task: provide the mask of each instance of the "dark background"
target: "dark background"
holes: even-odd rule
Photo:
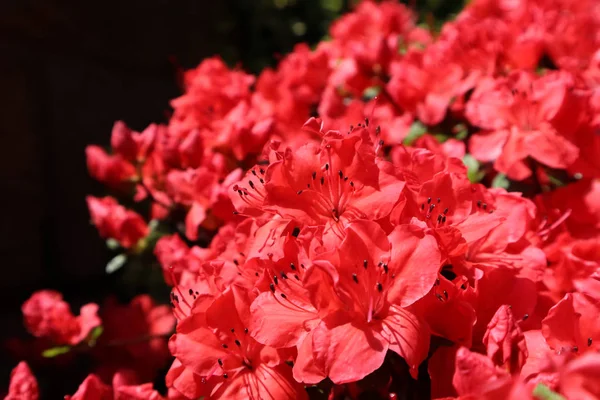
[[[140,0],[91,2],[75,0],[0,0],[0,216],[0,269],[0,339],[25,334],[21,322],[20,305],[37,289],[52,288],[62,291],[75,311],[83,303],[101,300],[110,284],[104,272],[105,265],[112,256],[90,222],[85,201],[86,194],[104,195],[104,188],[87,176],[84,148],[89,144],[108,145],[114,120],[123,120],[135,130],[141,130],[151,122],[167,122],[170,100],[182,92],[177,82],[178,70],[195,67],[203,58],[219,53],[231,66],[238,65],[250,72],[258,73],[266,66],[275,65],[279,55],[289,52],[297,42],[316,43],[325,36],[331,21],[350,6],[351,0]],[[461,2],[411,1],[416,8],[444,15]],[[4,386],[10,370],[18,361],[3,356],[0,365],[0,387]],[[421,13],[421,20],[432,20]]]

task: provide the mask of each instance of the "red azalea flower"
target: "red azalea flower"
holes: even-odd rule
[[[117,240],[124,248],[130,248],[136,245],[138,241],[147,235],[149,230],[147,225],[140,215],[119,205],[115,199],[111,197],[98,198],[91,196],[87,196],[86,199],[93,223],[98,229],[100,236]]]
[[[26,362],[22,361],[11,371],[10,379],[9,390],[5,400],[39,400],[39,392],[37,380],[31,371]]]
[[[368,221],[356,221],[348,226],[339,250],[327,255],[323,254],[313,263],[330,275],[335,291],[345,308],[327,315],[312,331],[312,355],[315,363],[333,382],[340,383],[356,381],[371,373],[381,365],[388,349],[397,353],[406,359],[412,374],[416,376],[418,366],[426,356],[428,347],[429,329],[419,318],[406,308],[425,295],[434,284],[439,266],[439,254],[435,240],[415,227],[407,226],[397,227],[388,238],[378,224]]]
[[[286,358],[284,353],[258,343],[248,334],[249,318],[249,300],[243,290],[233,287],[219,296],[205,311],[194,309],[201,304],[197,300],[190,310],[190,314],[178,324],[176,334],[171,338],[169,346],[176,360],[167,376],[167,385],[173,387],[188,397],[209,396],[216,399],[290,399],[303,398],[307,395],[302,385],[297,384],[292,377],[291,367],[285,364]]]
[[[101,324],[101,319],[97,316],[98,306],[92,303],[84,305],[80,311],[80,315],[76,317],[71,313],[69,305],[62,300],[62,295],[58,292],[50,290],[43,290],[35,293],[23,304],[22,310],[26,327],[35,337],[46,337],[56,344],[64,344],[75,345],[86,339],[92,330]]]
[[[581,353],[589,351],[597,351],[600,347],[600,325],[596,317],[600,311],[598,301],[584,294],[578,293],[570,293],[549,310],[547,317],[542,322],[542,332],[550,348],[558,352],[568,352]]]
[[[237,210],[242,213],[256,214],[262,212],[276,213],[285,218],[292,218],[309,225],[325,225],[326,233],[335,237],[341,238],[341,231],[346,224],[357,219],[379,219],[387,216],[398,199],[404,183],[393,176],[393,165],[377,158],[369,139],[368,132],[362,129],[354,134],[345,137],[336,132],[329,133],[321,146],[310,144],[305,145],[293,152],[290,148],[277,155],[279,161],[273,162],[266,170],[261,164],[252,169],[241,182],[233,186],[232,200]]]
[[[152,151],[157,130],[157,125],[153,124],[149,126],[141,133],[135,132],[130,129],[122,121],[118,121],[114,124],[111,136],[111,146],[114,152],[130,162],[144,162],[149,153]]]
[[[130,185],[136,177],[136,172],[135,167],[119,155],[108,155],[101,147],[92,145],[86,147],[86,159],[88,171],[91,177],[105,184],[109,187],[117,189],[123,189]]]
[[[525,338],[522,331],[514,317],[510,307],[504,305],[500,307],[488,325],[487,330],[483,338],[483,342],[487,349],[487,355],[495,364],[507,370],[511,373],[519,372],[524,364],[528,355]]]
[[[516,72],[506,78],[489,79],[482,82],[475,91],[467,105],[466,114],[471,123],[484,129],[484,132],[473,136],[470,143],[470,150],[474,157],[483,161],[495,161],[495,169],[516,180],[521,180],[531,176],[531,170],[525,159],[530,157],[547,166],[559,169],[564,169],[570,166],[577,158],[579,151],[565,136],[574,130],[573,126],[569,126],[567,121],[563,122],[560,116],[562,110],[569,110],[571,100],[568,92],[573,85],[571,76],[562,72],[550,73],[540,78],[535,78],[532,74],[525,72]]]

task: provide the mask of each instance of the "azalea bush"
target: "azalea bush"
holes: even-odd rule
[[[115,254],[106,271],[125,278],[135,269],[135,284],[153,294],[138,293],[125,305],[112,297],[74,312],[61,294],[50,290],[35,292],[22,308],[26,327],[36,338],[12,373],[8,399],[37,399],[41,394],[28,362],[70,363],[85,355],[90,373],[70,399],[411,399],[434,398],[489,399],[594,399],[600,397],[600,147],[600,4],[591,0],[520,0],[511,2],[474,0],[452,20],[440,26],[419,24],[412,10],[394,1],[364,2],[332,24],[328,38],[313,48],[301,43],[275,67],[254,76],[212,57],[184,74],[185,93],[173,100],[170,121],[135,132],[120,121],[113,126],[110,150],[91,145],[86,149],[88,173],[106,186],[109,195],[87,197],[91,220]]]

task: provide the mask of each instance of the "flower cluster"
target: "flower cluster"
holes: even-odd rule
[[[167,125],[152,125],[138,133],[118,121],[113,127],[110,153],[95,145],[86,151],[89,174],[107,186],[115,197],[87,197],[92,222],[113,249],[122,251],[107,269],[127,268],[127,259],[154,253],[170,291],[170,312],[143,294],[126,307],[109,300],[98,317],[98,305],[86,305],[75,318],[58,292],[37,292],[22,307],[29,332],[63,349],[90,349],[99,366],[70,398],[151,399],[293,399],[314,397],[365,398],[590,399],[600,397],[600,324],[596,319],[600,304],[600,7],[594,0],[519,0],[511,2],[476,0],[438,31],[418,25],[414,13],[400,3],[364,1],[332,25],[329,38],[312,49],[301,43],[274,68],[256,77],[228,67],[217,57],[208,59],[184,75],[185,93],[172,101],[173,113]],[[38,398],[38,385],[24,362],[13,371],[9,398]],[[149,383],[168,360],[167,348],[174,358],[165,379],[168,391],[161,394]]]

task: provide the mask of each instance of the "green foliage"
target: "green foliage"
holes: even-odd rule
[[[427,131],[427,127],[424,125],[419,121],[415,121],[411,126],[408,134],[404,140],[403,139],[403,144],[408,146],[413,144],[418,138],[424,135]]]
[[[68,353],[71,349],[71,347],[69,346],[58,346],[56,347],[50,348],[42,352],[42,356],[46,358],[53,358],[60,355]]]

